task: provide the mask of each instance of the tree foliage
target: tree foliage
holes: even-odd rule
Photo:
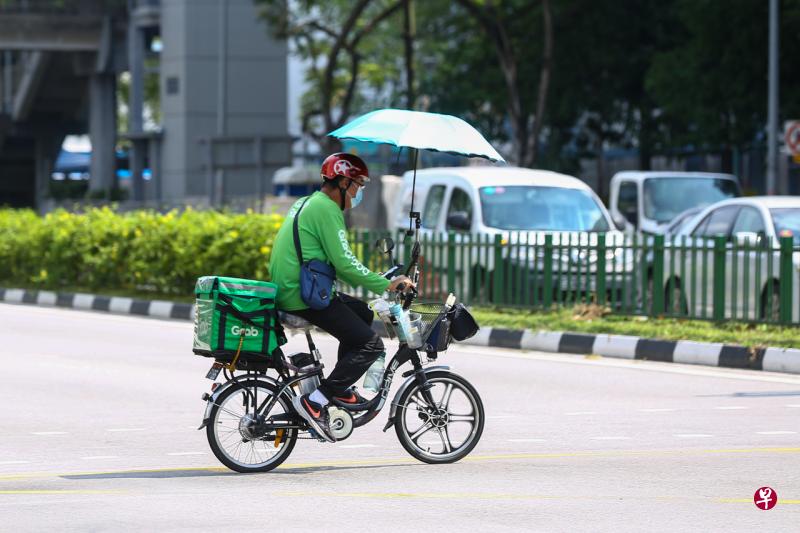
[[[476,126],[518,164],[572,170],[578,156],[598,154],[612,147],[637,148],[642,168],[649,168],[651,156],[689,148],[723,152],[763,143],[766,119],[768,3],[762,0],[617,0],[609,3],[590,0],[495,0],[415,1],[415,62],[417,107],[461,116]],[[304,129],[317,138],[355,115],[373,108],[403,104],[408,74],[404,72],[403,9],[409,0],[352,0],[312,1],[256,0],[274,32],[292,40],[297,53],[309,63],[307,77],[311,88],[303,97]],[[800,45],[800,0],[781,0],[781,119],[800,117],[800,93],[794,90],[800,77],[791,59]]]

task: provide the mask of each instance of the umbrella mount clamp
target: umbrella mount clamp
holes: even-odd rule
[[[414,221],[415,228],[418,232],[421,226],[421,216],[420,212],[414,211],[409,212],[409,218]],[[414,235],[415,230],[411,228],[411,224],[409,228],[406,232],[407,235],[410,236]]]

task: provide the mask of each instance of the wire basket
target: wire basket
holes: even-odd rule
[[[422,338],[428,351],[445,351],[450,343],[449,327],[449,323],[446,319],[446,306],[440,303],[417,303],[411,306],[411,312],[419,314],[422,320]]]

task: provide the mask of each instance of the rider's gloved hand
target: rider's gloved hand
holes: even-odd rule
[[[409,277],[402,275],[404,276],[397,276],[392,278],[389,288],[389,291],[397,291],[403,284],[403,292],[409,292],[412,288],[416,288],[414,283]]]

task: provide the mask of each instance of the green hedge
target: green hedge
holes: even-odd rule
[[[283,220],[281,215],[231,214],[187,209],[181,212],[173,211],[164,214],[148,211],[118,213],[106,206],[76,214],[59,210],[42,217],[29,210],[0,209],[0,285],[36,286],[44,288],[77,287],[88,289],[117,289],[164,294],[191,294],[197,277],[212,274],[258,279],[269,279],[268,262],[274,237]]]

